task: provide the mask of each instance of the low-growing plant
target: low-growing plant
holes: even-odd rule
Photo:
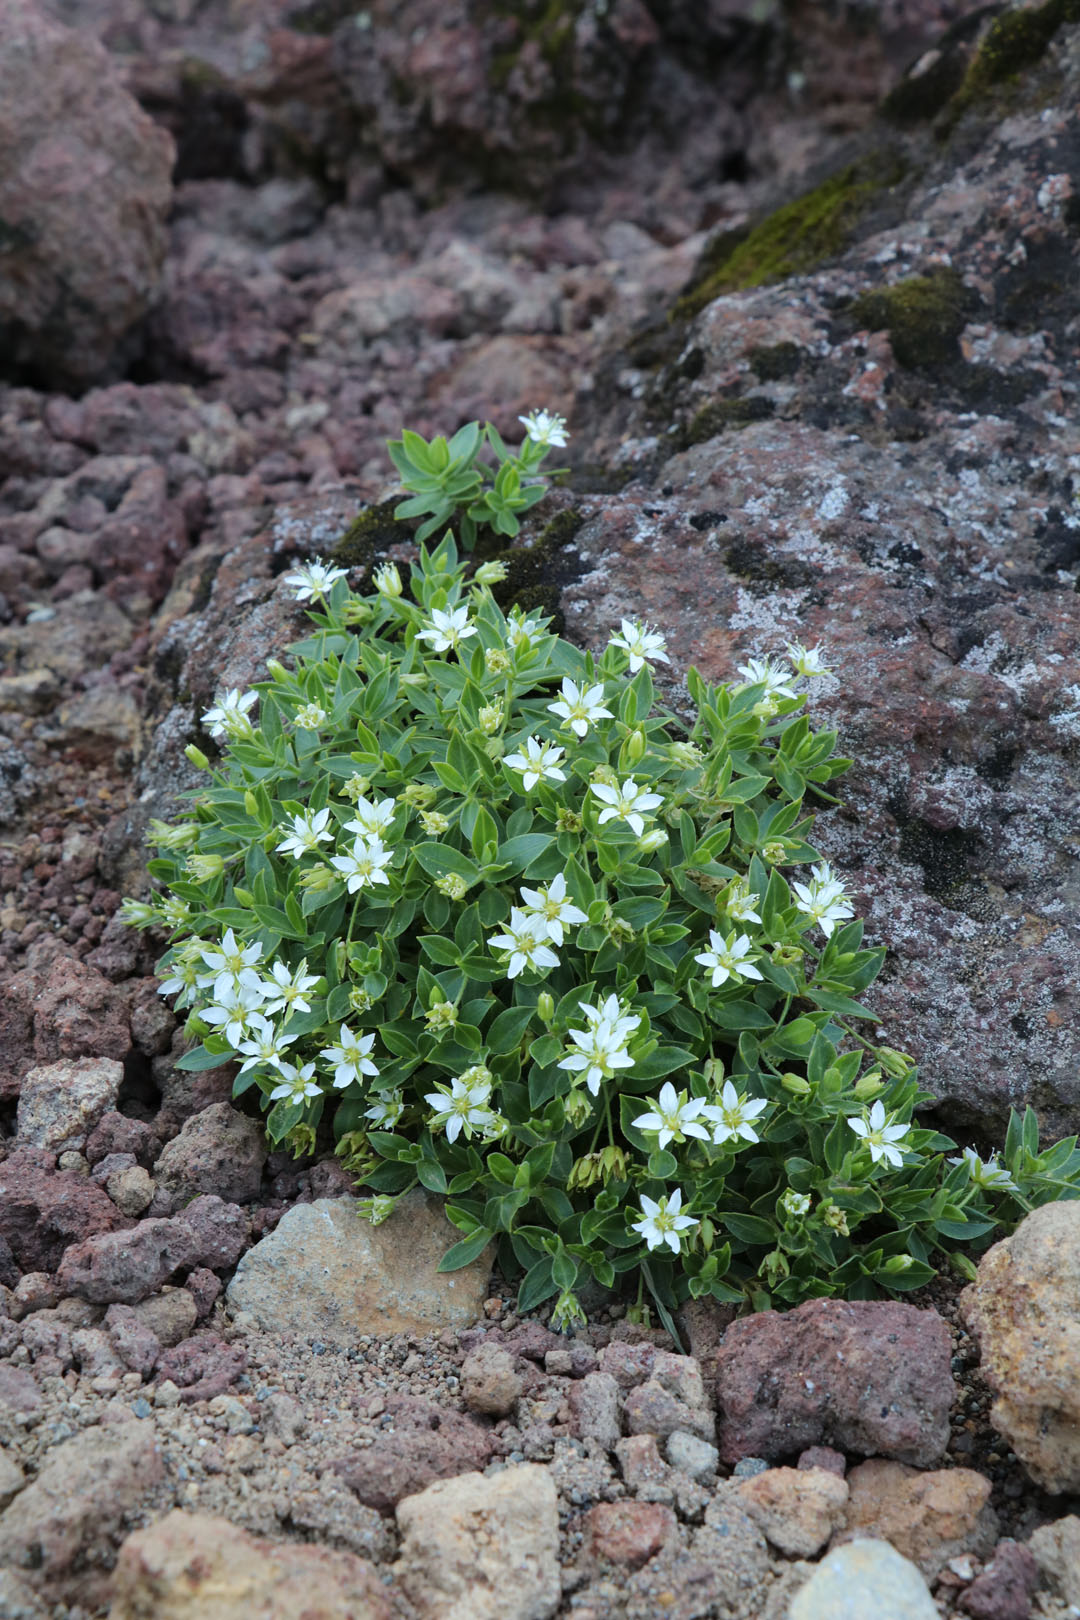
[[[858,1000],[882,968],[840,880],[812,844],[808,802],[835,803],[827,788],[847,767],[831,730],[813,731],[804,710],[808,685],[825,673],[820,650],[791,644],[785,662],[749,659],[734,682],[712,686],[690,669],[686,723],[657,702],[650,665],[669,662],[663,635],[625,618],[599,658],[548,632],[545,620],[496,606],[483,566],[469,578],[450,534],[413,566],[408,591],[393,563],[377,570],[372,594],[352,593],[343,572],[313,560],[288,576],[314,627],[250,692],[227,691],[202,717],[222,756],[187,751],[210,777],[176,826],[155,825],[154,902],[126,904],[131,922],[172,931],[159,988],[187,1012],[186,1070],[239,1062],[233,1093],[258,1092],[271,1140],[310,1152],[325,1118],[346,1164],[370,1193],[360,1207],[376,1223],[415,1185],[441,1195],[460,1237],[441,1262],[445,1271],[470,1263],[492,1243],[525,1311],[554,1296],[557,1326],[582,1318],[576,1292],[585,1280],[651,1297],[663,1320],[689,1295],[761,1306],[833,1293],[859,1299],[925,1284],[944,1256],[970,1276],[970,1255],[1038,1202],[1077,1196],[1080,1162],[1074,1139],[1040,1153],[1034,1113],[1012,1119],[1002,1158],[982,1159],[914,1118],[928,1098],[909,1057],[858,1032],[875,1018]]]

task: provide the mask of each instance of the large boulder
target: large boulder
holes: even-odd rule
[[[120,83],[104,50],[94,41],[55,23],[31,0],[0,0],[0,348],[5,364],[56,380],[84,383],[106,370],[124,337],[146,312],[157,287],[166,244],[165,219],[170,204],[173,141],[151,121]]]

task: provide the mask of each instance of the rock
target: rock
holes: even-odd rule
[[[645,1342],[631,1343],[614,1341],[600,1351],[600,1367],[603,1372],[614,1378],[620,1389],[625,1393],[650,1377],[657,1352],[652,1344]]]
[[[84,1149],[89,1135],[107,1110],[114,1108],[123,1076],[123,1066],[109,1058],[90,1059],[66,1060],[30,1069],[23,1078],[16,1119],[16,1138],[20,1143],[57,1152]]]
[[[267,1151],[264,1131],[258,1122],[238,1113],[229,1103],[216,1103],[187,1119],[178,1135],[166,1145],[153,1168],[155,1183],[181,1205],[201,1194],[213,1194],[231,1203],[252,1202],[258,1195]]]
[[[570,1386],[567,1397],[575,1432],[581,1440],[592,1440],[608,1450],[612,1450],[620,1438],[621,1430],[618,1385],[610,1373],[600,1371],[590,1373]]]
[[[35,1311],[54,1308],[61,1297],[58,1287],[48,1272],[26,1272],[19,1279],[11,1293],[9,1304],[9,1313],[14,1320],[19,1320]]]
[[[466,1357],[461,1370],[462,1396],[470,1411],[493,1417],[502,1417],[510,1412],[523,1392],[523,1381],[515,1369],[513,1357],[495,1344],[479,1346]]]
[[[671,1471],[661,1456],[655,1436],[648,1434],[639,1434],[618,1439],[614,1446],[621,1474],[628,1488],[636,1492],[670,1491],[669,1483]]]
[[[161,1352],[161,1343],[150,1327],[137,1316],[133,1307],[114,1303],[105,1314],[104,1324],[110,1335],[115,1352],[126,1368],[145,1378],[153,1371]]]
[[[223,1519],[207,1514],[173,1510],[158,1522],[129,1536],[121,1547],[113,1579],[113,1599],[108,1620],[204,1620],[248,1620],[257,1613],[261,1620],[294,1620],[302,1613],[314,1620],[391,1620],[392,1609],[371,1564],[349,1552],[321,1546],[264,1541]]]
[[[32,1053],[38,1064],[50,1064],[65,1057],[79,1061],[91,1058],[108,1058],[122,1063],[130,1052],[129,987],[112,984],[90,964],[66,955],[55,955],[42,970],[24,969],[30,991],[33,1022]],[[20,1073],[27,1067],[24,1054],[19,1052]],[[68,636],[73,627],[66,626]]]
[[[7,1620],[48,1620],[49,1611],[36,1594],[12,1569],[0,1569],[0,1614]]]
[[[694,1479],[703,1480],[715,1474],[720,1463],[717,1448],[693,1434],[677,1430],[667,1438],[666,1456],[672,1466]]]
[[[131,1308],[136,1319],[151,1331],[162,1345],[169,1348],[179,1343],[193,1331],[197,1320],[197,1308],[195,1300],[186,1288],[168,1288],[143,1300]]]
[[[92,1166],[113,1154],[130,1154],[146,1169],[152,1165],[161,1151],[161,1144],[148,1122],[130,1118],[118,1112],[107,1111],[89,1135],[85,1147],[86,1157]]]
[[[961,1295],[961,1310],[980,1346],[983,1374],[996,1395],[990,1420],[1012,1447],[1035,1482],[1051,1493],[1080,1490],[1080,1346],[1076,1345],[1075,1321],[1080,1308],[1080,1205],[1070,1201],[1045,1204],[1028,1215],[1010,1237],[993,1246],[980,1260],[978,1278]]]
[[[677,1521],[673,1510],[660,1504],[635,1501],[596,1504],[585,1516],[583,1531],[587,1553],[597,1560],[634,1570],[638,1569],[659,1552],[665,1542],[677,1535]]]
[[[193,1268],[187,1277],[185,1286],[195,1302],[200,1321],[208,1316],[221,1293],[222,1285],[219,1279],[205,1266]]]
[[[122,87],[103,48],[85,34],[60,27],[28,0],[3,0],[0,23],[5,45],[0,70],[0,209],[10,239],[0,283],[0,323],[10,361],[78,382],[88,381],[112,362],[119,343],[145,312],[157,286],[166,243],[165,222],[171,195],[172,142]],[[94,208],[84,207],[87,178],[93,178]]]
[[[25,1481],[21,1465],[5,1450],[0,1447],[0,1512],[5,1508],[24,1486]]]
[[[55,1273],[67,1248],[92,1234],[116,1234],[129,1223],[103,1191],[77,1172],[56,1172],[52,1155],[39,1148],[18,1148],[0,1166],[0,1236],[6,1243],[22,1271]]]
[[[847,1464],[843,1454],[829,1447],[813,1445],[800,1454],[796,1466],[800,1469],[824,1469],[843,1478],[846,1472]]]
[[[817,1555],[844,1521],[849,1492],[848,1484],[833,1473],[822,1469],[781,1468],[774,1468],[741,1483],[738,1489],[740,1503],[775,1548],[787,1556],[810,1558]]]
[[[89,1379],[119,1377],[128,1369],[128,1364],[118,1353],[108,1333],[96,1328],[80,1328],[70,1334],[71,1352],[74,1360],[83,1376]]]
[[[66,1249],[57,1274],[63,1291],[98,1304],[135,1303],[158,1291],[179,1267],[193,1265],[198,1250],[193,1232],[180,1220],[145,1219],[127,1231],[103,1233]]]
[[[491,1431],[455,1411],[409,1396],[391,1396],[385,1401],[383,1416],[389,1427],[378,1429],[371,1446],[337,1459],[331,1468],[355,1493],[362,1503],[383,1513],[391,1513],[402,1499],[420,1492],[435,1480],[451,1478],[485,1468],[497,1445]]]
[[[163,1464],[151,1424],[132,1420],[108,1426],[88,1428],[50,1450],[37,1477],[16,1498],[0,1519],[0,1559],[21,1569],[46,1568],[51,1579],[72,1570],[87,1547],[99,1547],[117,1530],[124,1518],[163,1477]]]
[[[147,1170],[137,1164],[121,1168],[109,1175],[105,1184],[108,1195],[125,1216],[137,1217],[146,1211],[153,1199],[155,1185]]]
[[[951,1558],[966,1554],[986,1558],[997,1539],[997,1518],[989,1504],[992,1483],[984,1476],[967,1468],[951,1468],[921,1473],[901,1463],[874,1458],[849,1471],[846,1484],[850,1492],[846,1526],[839,1539],[860,1535],[883,1539],[916,1564],[928,1580],[934,1578]]]
[[[787,1313],[764,1312],[737,1320],[729,1328],[717,1357],[715,1379],[720,1411],[718,1442],[722,1460],[731,1464],[747,1454],[778,1460],[819,1442],[864,1454],[878,1454],[923,1466],[942,1458],[949,1437],[948,1417],[956,1392],[950,1369],[952,1345],[947,1325],[937,1313],[894,1302],[851,1302],[812,1300]]]
[[[213,1194],[206,1194],[191,1200],[176,1218],[192,1233],[197,1266],[226,1269],[235,1265],[249,1240],[250,1232],[249,1218],[241,1207]]]
[[[1041,1580],[1052,1594],[1066,1604],[1080,1606],[1080,1516],[1069,1515],[1053,1523],[1041,1526],[1032,1533],[1027,1545],[1036,1563]]]
[[[939,1620],[939,1612],[918,1569],[885,1541],[865,1540],[836,1548],[825,1557],[792,1599],[788,1612],[789,1620],[865,1620],[870,1613],[878,1620]]]
[[[464,1269],[448,1274],[437,1273],[437,1264],[455,1237],[438,1199],[417,1190],[400,1201],[389,1220],[376,1228],[358,1218],[354,1199],[321,1200],[289,1209],[273,1232],[244,1254],[226,1294],[231,1309],[251,1312],[265,1331],[307,1334],[337,1343],[351,1343],[359,1333],[423,1332],[472,1324],[482,1313],[491,1263],[486,1253]]]
[[[308,1422],[301,1406],[283,1391],[273,1391],[267,1398],[264,1409],[264,1422],[267,1432],[274,1435],[287,1446],[293,1445],[307,1432]]]
[[[665,1438],[678,1430],[693,1433],[709,1441],[715,1436],[715,1421],[711,1412],[702,1406],[690,1406],[671,1392],[659,1379],[654,1377],[637,1386],[627,1394],[622,1405],[626,1426],[632,1434],[646,1433]]]
[[[227,1343],[211,1332],[202,1332],[161,1353],[156,1370],[159,1381],[172,1383],[180,1391],[179,1400],[186,1404],[209,1399],[224,1394],[244,1370],[248,1356],[242,1346]]]
[[[0,1408],[12,1413],[33,1414],[40,1408],[42,1398],[40,1389],[34,1377],[26,1368],[6,1362],[0,1362]]]
[[[554,1614],[560,1602],[557,1493],[548,1472],[536,1464],[522,1464],[490,1476],[472,1473],[436,1482],[398,1504],[397,1519],[403,1542],[394,1572],[421,1620],[545,1620]]]
[[[1032,1598],[1039,1581],[1039,1568],[1029,1547],[1010,1539],[1004,1539],[997,1544],[992,1561],[958,1597],[958,1608],[976,1620],[1029,1620]]]

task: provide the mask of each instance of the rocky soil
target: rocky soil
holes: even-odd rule
[[[406,423],[430,434],[480,415],[513,436],[519,413],[541,404],[571,416],[570,475],[530,520],[506,589],[551,610],[582,644],[602,644],[622,613],[645,615],[668,634],[675,708],[691,661],[713,680],[794,638],[825,642],[834,672],[813,701],[857,763],[819,835],[890,958],[873,1003],[889,1041],[917,1054],[942,1126],[982,1149],[999,1142],[1009,1105],[1034,1104],[1050,1137],[1077,1129],[1080,465],[1080,16],[1070,0],[1014,11],[927,0],[851,4],[374,2],[366,9],[275,0],[0,0],[0,1620],[273,1616],[618,1620],[969,1615],[997,1620],[1080,1613],[1077,1205],[1044,1210],[989,1256],[962,1298],[945,1280],[915,1305],[823,1303],[732,1323],[720,1310],[687,1311],[679,1347],[599,1301],[588,1330],[568,1341],[513,1313],[513,1289],[486,1270],[435,1278],[446,1221],[425,1198],[376,1231],[359,1224],[329,1143],[307,1162],[268,1152],[257,1121],[231,1106],[231,1071],[182,1072],[177,1022],[156,992],[154,942],[119,925],[119,897],[142,890],[147,819],[175,811],[201,713],[221,688],[246,685],[303,624],[279,577],[297,557],[332,553],[362,581],[376,558],[409,555],[411,532],[391,519],[385,438]]]

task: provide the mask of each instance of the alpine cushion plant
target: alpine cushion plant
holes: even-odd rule
[[[806,802],[846,769],[833,732],[811,730],[801,685],[823,671],[819,650],[791,647],[787,666],[751,660],[736,683],[711,687],[689,670],[690,725],[656,705],[651,662],[668,658],[661,633],[625,620],[599,658],[549,633],[541,618],[502,613],[485,583],[469,580],[449,534],[412,567],[411,594],[394,568],[364,597],[314,561],[289,576],[298,600],[311,601],[312,632],[249,693],[228,692],[202,717],[223,750],[201,789],[177,826],[155,825],[154,903],[126,904],[131,921],[170,932],[159,989],[187,1013],[186,1070],[238,1063],[234,1094],[258,1094],[272,1141],[311,1151],[320,1125],[332,1126],[343,1160],[372,1195],[360,1206],[376,1222],[415,1184],[441,1195],[460,1234],[442,1267],[467,1265],[492,1241],[526,1311],[554,1297],[557,1326],[578,1320],[581,1281],[649,1293],[664,1320],[689,1295],[761,1305],[832,1294],[863,1298],[924,1284],[943,1255],[971,1273],[960,1243],[977,1249],[1036,1203],[1077,1193],[1080,1155],[1069,1141],[1040,1154],[1034,1114],[1012,1120],[1002,1162],[984,1159],[915,1121],[924,1094],[910,1059],[857,1033],[872,1017],[858,999],[879,972],[884,952],[866,948],[843,883],[813,847]]]

